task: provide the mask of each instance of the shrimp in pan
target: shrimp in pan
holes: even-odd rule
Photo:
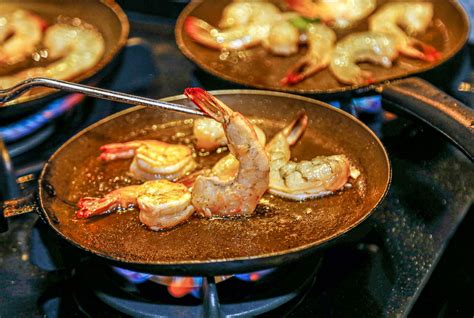
[[[107,213],[118,210],[124,210],[135,207],[139,208],[139,218],[141,222],[153,230],[159,230],[172,227],[187,220],[194,213],[194,208],[191,204],[191,195],[187,187],[181,184],[172,182],[165,180],[155,180],[146,182],[141,185],[128,186],[112,191],[101,198],[87,197],[81,199],[78,203],[79,210],[75,213],[77,218],[86,218]]]
[[[42,18],[28,11],[22,10],[17,10],[12,13],[4,15],[0,15],[0,64],[14,64],[22,61],[31,56],[41,41],[43,35],[43,31],[47,24]]]
[[[176,144],[170,144],[155,140],[137,140],[123,143],[115,143],[103,145],[100,149],[102,152],[99,158],[104,161],[108,161],[133,158],[130,168],[130,172],[136,179],[147,180],[163,179],[174,180],[184,176],[188,173],[195,169],[197,165],[193,157],[192,149],[188,146]]]
[[[432,20],[433,16],[433,4],[426,2],[398,2],[394,3],[387,3],[377,11],[374,15],[369,18],[369,27],[371,31],[378,32],[382,32],[390,34],[395,38],[400,53],[410,57],[432,62],[436,60],[440,57],[440,53],[435,48],[420,41],[412,37],[413,36],[425,32]]]
[[[211,118],[199,118],[194,121],[193,130],[194,137],[196,138],[196,148],[208,151],[212,151],[216,149],[221,146],[225,146],[227,144],[227,140],[225,134],[222,124]],[[266,141],[266,137],[264,132],[257,126],[253,125],[254,129],[257,134],[258,139],[262,141],[264,145]]]
[[[337,28],[346,28],[352,25],[356,22],[370,15],[376,9],[376,0],[320,0],[316,1],[310,0],[286,0],[287,5],[293,10],[305,17],[314,19],[317,18],[330,25]]]
[[[201,109],[223,125],[230,151],[239,162],[239,168],[236,178],[224,181],[215,176],[197,176],[192,189],[192,203],[199,214],[209,217],[214,215],[219,216],[248,215],[253,213],[260,199],[268,188],[269,180],[269,160],[264,148],[258,140],[255,131],[250,123],[242,114],[235,112],[215,97],[200,88],[190,88],[185,90],[185,95]]]
[[[311,24],[306,32],[307,38],[308,50],[305,56],[292,67],[284,78],[279,82],[283,85],[290,85],[295,84],[301,81],[319,71],[325,68],[329,65],[336,40],[336,35],[334,31],[328,27],[322,24]]]
[[[52,26],[47,29],[44,36],[43,44],[48,54],[48,59],[56,60],[44,67],[34,67],[12,75],[4,76],[0,77],[0,87],[10,87],[23,80],[34,77],[45,77],[57,79],[68,79],[78,75],[96,65],[100,60],[105,50],[105,42],[101,34],[91,27],[85,26],[76,26],[60,23]]]
[[[302,200],[311,199],[330,194],[337,190],[341,189],[347,182],[351,174],[355,179],[359,174],[357,169],[351,167],[349,161],[344,155],[324,156],[319,156],[309,161],[302,161],[297,163],[289,160],[291,156],[290,147],[300,139],[306,129],[308,120],[307,116],[304,112],[300,112],[295,120],[278,133],[273,138],[266,147],[270,160],[270,176],[269,193],[291,200]]]
[[[392,61],[398,57],[398,53],[396,41],[390,34],[373,32],[361,32],[349,35],[337,43],[333,53],[330,65],[330,70],[340,82],[348,84],[369,84],[374,81],[372,73],[361,69],[357,64],[359,62],[371,62],[388,68],[392,66]]]

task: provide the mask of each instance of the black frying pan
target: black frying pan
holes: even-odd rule
[[[352,188],[328,197],[304,202],[292,202],[266,195],[253,217],[233,220],[211,220],[195,217],[181,225],[163,232],[154,232],[141,225],[136,211],[78,220],[74,216],[77,201],[82,197],[103,195],[113,189],[138,181],[125,177],[130,161],[126,160],[104,163],[97,160],[100,146],[106,143],[155,138],[160,140],[185,143],[192,133],[192,123],[184,120],[191,116],[136,107],[111,116],[82,131],[67,142],[48,160],[40,176],[38,208],[43,219],[63,238],[81,249],[115,265],[149,273],[198,276],[238,273],[273,267],[301,259],[354,232],[355,228],[368,218],[384,197],[389,187],[391,172],[387,154],[381,143],[369,128],[353,117],[324,103],[303,97],[274,92],[229,90],[213,92],[232,108],[257,121],[269,137],[290,122],[298,110],[305,109],[309,117],[309,125],[304,137],[292,150],[292,155],[300,159],[309,159],[317,155],[345,153],[363,173]],[[215,154],[208,157],[197,157],[202,166],[212,165],[223,154]],[[179,104],[191,105],[183,95],[166,99]],[[15,214],[14,207],[10,204],[5,211],[6,215]],[[185,134],[176,140],[177,132]]]
[[[305,54],[304,49],[292,57],[279,57],[269,54],[261,46],[247,50],[244,58],[235,52],[224,60],[219,57],[221,52],[207,48],[193,41],[184,31],[184,23],[187,17],[192,16],[202,19],[216,26],[220,19],[223,9],[230,1],[219,1],[206,0],[191,2],[182,12],[178,19],[175,30],[177,44],[185,56],[209,73],[225,80],[245,86],[303,94],[318,98],[326,99],[346,98],[356,94],[364,94],[376,91],[382,94],[391,110],[400,110],[421,119],[446,135],[463,151],[472,159],[474,152],[474,127],[474,112],[429,84],[417,78],[402,79],[414,75],[427,75],[428,79],[433,79],[433,72],[439,72],[436,76],[444,81],[454,59],[465,45],[469,34],[469,19],[460,4],[455,0],[423,0],[434,4],[433,25],[419,38],[440,51],[441,57],[436,63],[430,63],[400,56],[392,67],[388,69],[370,64],[364,64],[363,68],[372,71],[375,76],[375,85],[345,85],[338,82],[328,69],[322,71],[293,86],[279,86],[279,80],[283,78],[289,68],[293,65]],[[368,30],[367,18],[350,29],[338,32],[339,39],[352,32]],[[394,0],[378,0],[379,6]]]
[[[79,2],[72,0],[45,0],[41,1],[25,0],[0,0],[0,11],[3,13],[15,10],[19,8],[29,10],[39,15],[44,18],[50,23],[55,23],[56,18],[61,15],[68,17],[77,17],[95,26],[101,33],[105,40],[105,53],[97,65],[83,73],[73,78],[67,79],[68,81],[94,84],[106,76],[113,68],[119,54],[126,43],[129,31],[129,25],[127,17],[119,6],[112,0],[87,0]],[[53,90],[44,88],[39,88],[29,92],[29,94],[8,103],[0,106],[0,119],[6,119],[32,111],[45,103],[57,97]],[[7,75],[4,71],[1,75]]]

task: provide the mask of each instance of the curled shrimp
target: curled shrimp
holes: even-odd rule
[[[212,151],[216,149],[221,146],[225,146],[227,143],[227,139],[222,124],[213,119],[209,118],[199,118],[194,121],[193,129],[193,133],[196,139],[196,147],[200,149],[208,151]],[[255,131],[259,140],[261,140],[265,145],[266,139],[265,133],[257,126],[253,125]]]
[[[244,215],[249,215],[253,213],[261,197],[268,188],[269,176],[269,161],[264,149],[260,143],[252,126],[246,118],[241,114],[232,110],[221,101],[200,88],[189,88],[185,90],[185,95],[201,109],[223,125],[228,142],[229,149],[239,162],[239,169],[236,177],[230,180],[224,181],[215,176],[206,177],[202,176],[197,177],[192,190],[192,203],[199,214],[209,217],[215,215],[221,216]]]
[[[32,77],[45,77],[57,79],[68,79],[74,77],[96,65],[100,60],[105,50],[105,42],[101,34],[93,28],[85,26],[76,26],[59,23],[48,28],[45,33],[43,43],[48,53],[48,59],[57,60],[44,67],[36,67],[28,69],[12,75],[0,77],[0,87],[10,87],[19,82]]]
[[[280,81],[281,85],[290,85],[295,84],[301,81],[319,71],[325,68],[329,65],[336,40],[336,33],[328,27],[322,24],[311,24],[306,33],[307,36],[308,50],[305,56],[292,67],[290,69],[283,79]]]
[[[376,32],[382,32],[390,34],[394,37],[397,44],[397,47],[400,53],[410,57],[432,62],[440,58],[440,54],[435,48],[420,41],[412,37],[412,36],[426,31],[433,18],[433,4],[426,2],[399,2],[395,3],[387,3],[377,11],[374,15],[369,18],[369,29]]]
[[[136,207],[139,209],[139,218],[141,222],[153,230],[159,230],[172,227],[187,220],[194,213],[194,208],[191,204],[191,195],[187,187],[181,184],[170,182],[166,180],[156,180],[146,182],[140,185],[129,186],[117,189],[100,198],[92,197],[86,197],[81,199],[78,203],[79,210],[76,211],[76,217],[81,219],[104,214],[119,210],[124,210]]]
[[[316,2],[309,0],[286,0],[288,7],[305,17],[313,19],[318,18],[336,28],[346,28],[368,16],[376,9],[376,0],[320,0]]]
[[[387,68],[392,66],[392,61],[398,57],[398,52],[394,38],[388,34],[372,32],[361,32],[348,35],[337,44],[332,57],[330,65],[330,69],[337,79],[342,82],[348,84],[368,84],[374,81],[372,73],[361,69],[356,63],[365,61],[381,65]]]
[[[136,179],[147,180],[163,179],[174,180],[184,176],[188,173],[195,169],[197,165],[193,157],[192,149],[188,146],[171,144],[155,140],[137,140],[124,143],[115,143],[103,145],[100,149],[102,152],[99,158],[104,161],[108,161],[133,158],[130,168],[130,172]]]
[[[345,155],[325,156],[318,156],[309,161],[305,160],[297,163],[290,160],[291,156],[290,147],[296,143],[301,137],[306,129],[308,120],[307,116],[304,112],[300,112],[297,116],[295,120],[278,133],[273,138],[266,147],[270,160],[270,174],[269,193],[288,199],[295,200],[303,200],[310,199],[330,194],[337,190],[341,189],[346,183],[351,174],[356,178],[358,175],[358,169],[352,168],[348,160]]]
[[[235,50],[245,49],[261,44],[268,50],[274,54],[287,56],[297,52],[300,39],[299,31],[288,20],[296,15],[292,13],[283,13],[272,3],[260,1],[244,1],[242,2],[234,2],[225,7],[222,18],[217,29],[203,20],[193,17],[188,17],[184,24],[184,30],[194,41],[210,48],[220,50],[224,49]]]
[[[22,61],[31,56],[41,41],[43,35],[43,31],[46,27],[46,22],[38,16],[28,11],[22,10],[17,10],[10,14],[0,16],[0,64],[14,64]]]

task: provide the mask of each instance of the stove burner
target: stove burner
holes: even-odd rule
[[[268,271],[257,281],[245,281],[233,276],[216,284],[213,279],[200,278],[196,280],[204,283],[199,290],[202,301],[189,294],[177,299],[169,294],[167,286],[155,283],[151,278],[156,276],[147,274],[135,275],[136,279],[149,275],[148,279],[140,283],[133,283],[120,271],[96,264],[86,264],[87,268],[77,268],[73,283],[76,287],[74,297],[78,307],[85,311],[98,312],[97,308],[92,303],[102,303],[107,305],[115,314],[119,313],[132,316],[151,317],[199,317],[208,316],[210,312],[218,313],[223,317],[246,316],[254,316],[268,312],[281,311],[288,311],[302,299],[313,285],[316,279],[316,273],[320,264],[320,257],[301,261],[298,265],[286,266]],[[206,304],[213,303],[212,299],[216,300],[215,306],[209,311]],[[174,278],[161,276],[161,280],[171,280]],[[91,299],[90,295],[96,295],[95,299]],[[251,276],[241,276],[247,278]]]

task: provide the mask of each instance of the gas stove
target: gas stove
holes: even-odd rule
[[[379,96],[373,96],[369,99],[346,101],[328,101],[360,117],[380,136],[389,153],[394,175],[390,191],[380,208],[374,214],[366,234],[357,241],[333,247],[316,257],[285,268],[276,269],[259,280],[247,282],[234,277],[218,283],[219,278],[195,278],[201,285],[193,285],[187,294],[177,298],[170,296],[170,278],[152,278],[148,273],[129,273],[98,264],[60,240],[35,215],[24,215],[9,221],[10,230],[0,236],[0,317],[45,315],[49,317],[76,316],[198,316],[215,312],[210,305],[218,294],[222,315],[300,316],[361,315],[367,316],[407,315],[413,307],[445,249],[448,241],[464,218],[473,199],[474,175],[472,164],[433,130],[383,112]],[[123,62],[115,77],[103,85],[109,88],[157,98],[180,94],[186,86],[199,85],[209,90],[223,88],[224,84],[195,69],[179,52],[174,42],[173,20],[130,13],[133,38],[126,49]],[[8,143],[17,175],[36,174],[45,160],[68,138],[91,123],[127,106],[91,99],[77,100],[69,95],[76,103],[64,108],[62,113],[34,131]],[[33,147],[25,150],[19,142]],[[65,104],[64,99],[55,105]]]

